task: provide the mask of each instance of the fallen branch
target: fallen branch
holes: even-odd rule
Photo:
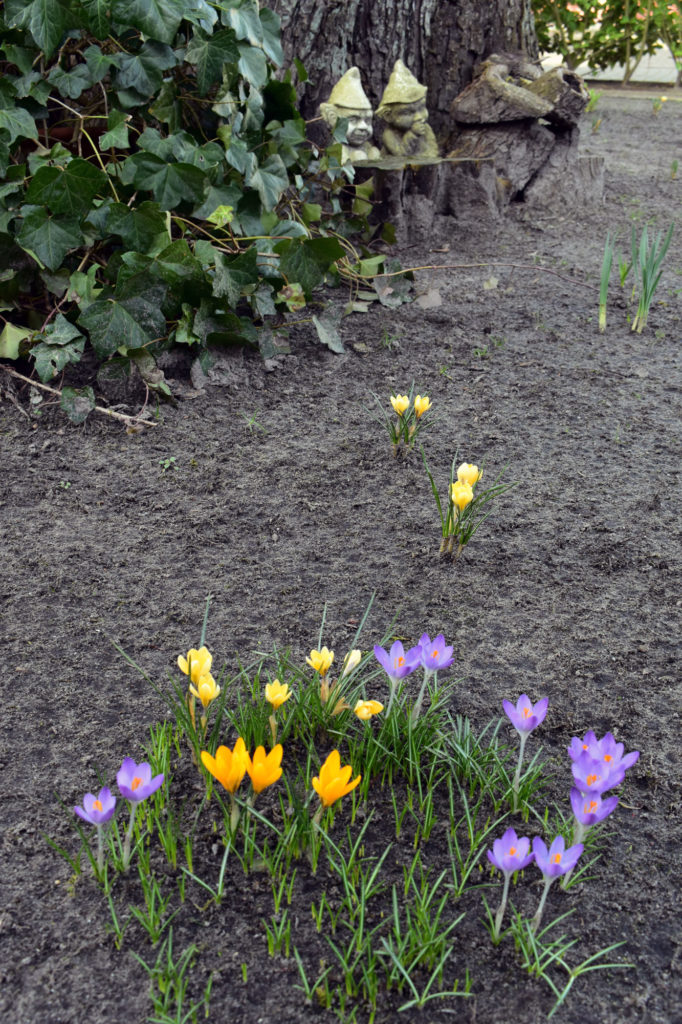
[[[141,414],[135,415],[127,415],[95,404],[92,410],[94,412],[98,412],[121,421],[129,427],[158,426],[155,422],[142,417]],[[61,399],[63,393],[58,389],[54,388],[34,380],[1,363],[1,368],[9,375],[44,391],[57,396]]]

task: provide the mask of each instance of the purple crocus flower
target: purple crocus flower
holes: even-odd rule
[[[553,841],[548,850],[543,840],[538,837],[533,838],[532,846],[536,864],[541,871],[546,881],[550,881],[567,873],[572,870],[583,851],[584,847],[580,842],[566,849],[563,836],[559,835]]]
[[[581,793],[588,795],[600,795],[604,792],[617,786],[622,782],[625,776],[625,769],[621,767],[610,769],[608,763],[601,759],[595,759],[587,749],[572,764],[572,772],[575,785]]]
[[[421,663],[425,670],[433,672],[449,667],[453,663],[454,659],[452,656],[453,650],[453,646],[446,646],[444,635],[440,634],[432,641],[427,633],[424,633],[417,644],[421,652]]]
[[[83,800],[83,806],[75,806],[74,811],[81,819],[92,825],[99,827],[109,821],[114,813],[116,800],[108,787],[103,787],[97,796],[91,793],[86,793]]]
[[[533,838],[532,846],[536,864],[543,874],[544,886],[539,905],[531,925],[533,932],[536,933],[541,921],[547,896],[552,883],[557,878],[561,876],[568,876],[573,869],[584,849],[584,845],[580,843],[575,844],[566,849],[563,836],[559,835],[553,841],[548,850],[543,840],[538,837]]]
[[[604,799],[597,793],[586,795],[574,786],[570,793],[570,800],[574,815],[579,825],[583,827],[581,831],[588,827],[600,822],[610,815],[615,809],[619,801],[618,797],[614,796]]]
[[[142,801],[159,789],[164,780],[164,774],[159,774],[152,778],[151,768],[149,764],[145,762],[138,764],[131,758],[125,757],[121,767],[117,774],[117,784],[122,795],[126,800],[136,804]]]
[[[400,680],[415,670],[420,663],[421,653],[419,646],[411,648],[406,652],[401,641],[395,640],[388,653],[385,649],[377,645],[374,646],[374,655],[381,666],[389,677],[393,686]]]
[[[530,841],[527,837],[518,837],[514,829],[510,827],[504,834],[502,838],[494,841],[492,851],[487,851],[488,860],[500,871],[506,874],[510,874],[523,869],[531,863],[534,857],[533,852],[529,853]]]
[[[515,707],[509,700],[503,700],[503,709],[514,727],[521,736],[530,732],[540,725],[545,718],[548,706],[548,698],[541,699],[534,706],[526,694],[521,694]]]
[[[487,850],[487,856],[490,863],[504,874],[504,883],[501,901],[494,920],[492,935],[495,945],[499,940],[501,927],[507,902],[510,880],[513,873],[523,869],[531,863],[534,857],[533,852],[529,853],[530,840],[525,837],[518,838],[513,828],[509,828],[504,834],[502,838],[494,840],[493,851]]]
[[[581,740],[579,737],[573,737],[567,750],[570,758],[574,761],[585,751],[587,751],[599,742],[594,732],[589,730]]]
[[[610,773],[620,768],[624,771],[631,767],[639,759],[639,751],[634,751],[624,756],[624,744],[617,742],[610,731],[599,741],[593,731],[588,731],[581,741],[578,737],[573,737],[570,745],[567,749],[572,760],[576,761],[584,752],[588,752],[593,759],[603,762]]]

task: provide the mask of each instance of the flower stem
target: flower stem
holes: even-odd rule
[[[104,866],[104,854],[103,833],[103,829],[100,824],[97,828],[97,862],[98,872],[102,873]]]
[[[505,872],[505,876],[501,901],[495,917],[493,935],[493,941],[497,944],[500,934],[501,927],[507,903],[510,880],[511,876],[511,872]]]
[[[582,843],[585,834],[588,830],[590,826],[585,825],[576,819],[574,823],[572,839],[572,845]],[[561,882],[562,889],[566,889],[571,875],[574,869],[572,868],[563,875]]]
[[[137,803],[131,802],[130,806],[131,810],[129,825],[124,839],[123,858],[123,871],[127,871],[131,857],[131,845],[135,819],[137,808]]]
[[[524,754],[528,733],[520,733],[520,742],[519,757],[513,784],[513,810],[518,811],[519,798],[518,800],[520,780]]]
[[[417,699],[411,713],[411,720],[414,725],[418,719],[420,714],[427,685],[430,677],[433,673],[433,671],[425,668],[423,682]]]
[[[277,724],[274,712],[269,718],[269,722],[271,731],[272,739],[272,746],[274,747],[276,743],[277,729]]]
[[[536,933],[541,922],[545,904],[549,889],[553,881],[553,878],[545,878],[545,885],[538,908],[531,923],[532,933]]]

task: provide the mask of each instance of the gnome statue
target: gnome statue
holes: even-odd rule
[[[377,113],[387,124],[382,137],[382,150],[384,154],[405,157],[437,158],[439,154],[436,138],[428,122],[428,112],[426,108],[426,98],[427,88],[419,83],[401,60],[397,60],[381,100]]]
[[[372,144],[372,123],[373,115],[370,103],[362,87],[359,69],[352,66],[333,87],[328,102],[320,104],[320,113],[329,128],[333,130],[339,118],[348,119],[347,144],[342,147],[342,163],[378,159],[380,155],[379,149]]]

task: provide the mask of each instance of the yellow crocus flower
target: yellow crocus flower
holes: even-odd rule
[[[341,767],[339,750],[333,750],[321,767],[319,776],[312,779],[312,786],[319,796],[323,807],[329,807],[337,800],[351,792],[361,782],[361,774],[351,781],[352,766],[348,765]]]
[[[416,415],[418,419],[426,412],[430,409],[432,404],[428,396],[424,396],[416,395],[414,402],[414,407]]]
[[[321,677],[325,677],[334,659],[334,652],[329,650],[325,645],[320,651],[314,649],[310,651],[310,656],[306,658],[306,663],[319,673]]]
[[[367,701],[358,700],[353,710],[359,719],[363,720],[367,720],[383,711],[384,705],[375,700],[365,700]]]
[[[271,683],[267,684],[265,688],[265,696],[267,701],[272,705],[273,709],[277,709],[292,696],[292,691],[289,690],[288,684],[282,684],[277,678]]]
[[[477,465],[473,464],[464,463],[459,466],[457,473],[458,482],[467,484],[472,488],[482,477],[483,471],[479,469]]]
[[[283,753],[282,744],[278,744],[266,755],[264,746],[257,746],[253,756],[253,760],[249,759],[246,768],[252,783],[253,789],[256,794],[260,793],[266,788],[278,781],[282,774],[281,762]]]
[[[210,672],[212,661],[212,656],[204,645],[203,646],[199,649],[193,649],[189,650],[186,657],[179,656],[177,660],[178,666],[183,673],[190,676],[190,681],[195,684],[198,684],[202,676]]]
[[[201,760],[205,767],[233,797],[246,773],[249,761],[249,756],[243,739],[239,736],[232,751],[227,746],[218,746],[215,758],[207,751],[201,751]]]
[[[395,396],[391,396],[390,400],[394,410],[398,416],[402,416],[408,408],[410,403],[409,397],[406,395],[401,395],[399,394]]]
[[[198,681],[196,687],[190,683],[189,690],[192,696],[200,700],[204,710],[214,700],[219,696],[221,689],[216,683],[213,677],[210,673],[206,672]]]
[[[473,499],[473,491],[472,487],[469,483],[463,482],[458,480],[451,485],[451,499],[453,504],[458,508],[461,513],[464,509]]]

